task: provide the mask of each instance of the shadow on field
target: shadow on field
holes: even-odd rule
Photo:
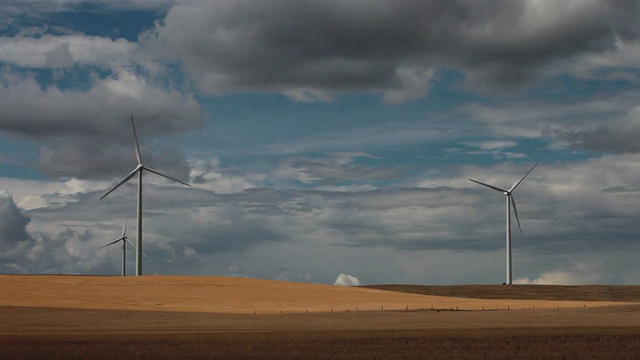
[[[491,299],[536,300],[567,300],[590,301],[633,302],[640,302],[640,286],[598,285],[565,286],[555,285],[432,285],[381,284],[377,285],[363,286],[364,288],[416,294],[466,298]]]

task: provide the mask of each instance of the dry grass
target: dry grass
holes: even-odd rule
[[[247,279],[200,277],[164,277],[0,276],[0,359],[71,359],[75,358],[108,359],[172,359],[177,358],[258,359],[315,359],[468,358],[634,359],[640,352],[640,304],[624,304],[618,300],[634,300],[638,290],[612,287],[606,293],[599,287],[560,288],[514,287],[462,287],[430,287],[429,291],[443,295],[496,296],[518,297],[518,300],[494,300],[412,294],[361,288],[348,288]],[[457,311],[443,310],[458,307],[478,308],[486,305],[486,311]],[[510,303],[510,311],[487,311]],[[418,308],[430,309],[430,303],[438,310],[411,311]],[[604,302],[588,302],[593,299],[608,300]],[[518,303],[525,309],[515,310]],[[558,302],[543,299],[560,298]]]
[[[559,308],[591,306],[608,306],[611,302],[561,300],[557,301],[520,299],[516,300],[465,298],[412,294],[371,289],[241,278],[219,277],[169,276],[119,277],[75,276],[6,276],[0,276],[0,306],[52,307],[86,309],[130,310],[237,313],[321,312],[366,310],[441,309],[476,310],[504,309]]]

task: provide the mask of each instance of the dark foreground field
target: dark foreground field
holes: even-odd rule
[[[0,359],[354,359],[403,359],[407,358],[462,359],[640,359],[640,287],[583,286],[579,287],[531,286],[377,286],[390,292],[264,281],[222,278],[131,277],[126,279],[82,277],[0,277]],[[428,307],[402,307],[410,301],[417,305],[416,296],[438,306],[432,310]],[[491,307],[491,303],[504,303],[504,299],[519,299],[521,307]],[[372,300],[386,302],[375,311],[362,306]],[[450,307],[438,307],[444,304],[460,304],[460,312]],[[337,311],[321,310],[330,301]],[[452,296],[457,298],[435,298],[431,295]],[[421,294],[425,296],[401,294],[397,291]],[[336,307],[347,300],[351,306]]]
[[[529,330],[509,331],[504,330],[416,331],[358,331],[354,332],[324,331],[249,333],[187,333],[165,334],[89,335],[4,338],[0,358],[5,359],[415,359],[419,358],[434,359],[637,359],[640,353],[640,336],[636,331],[614,328],[603,328],[596,331],[580,329],[550,329],[538,332]]]
[[[398,358],[471,359],[517,358],[522,359],[548,358],[555,359],[637,359],[640,355],[640,305],[594,308],[494,311],[397,311],[262,315],[59,309],[0,307],[0,359],[231,359],[391,359]]]

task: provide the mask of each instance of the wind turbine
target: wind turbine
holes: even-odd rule
[[[507,280],[506,284],[508,285],[512,284],[512,262],[511,239],[511,205],[513,205],[513,209],[515,214],[520,234],[522,231],[513,192],[519,185],[539,163],[535,163],[531,169],[522,177],[512,185],[510,189],[507,190],[469,178],[469,180],[473,182],[503,193],[506,199],[506,244],[507,252],[506,256],[507,266],[506,270],[507,274]]]
[[[133,116],[131,114],[131,121],[135,144],[135,148],[138,164],[135,169],[119,182],[100,198],[101,201],[112,192],[123,184],[127,182],[137,174],[138,183],[137,184],[137,225],[136,254],[136,268],[135,275],[138,276],[142,275],[142,179],[143,171],[147,171],[185,185],[190,186],[188,183],[161,173],[153,168],[148,167],[143,164]]]
[[[129,241],[126,235],[127,220],[125,219],[121,237],[99,248],[100,249],[104,248],[117,243],[121,241],[123,242],[122,247],[122,276],[126,276],[126,245],[127,243],[133,247],[135,248],[135,245]]]

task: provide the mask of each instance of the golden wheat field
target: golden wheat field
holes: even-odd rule
[[[0,359],[57,359],[80,358],[102,359],[215,358],[226,359],[249,358],[354,359],[391,358],[638,358],[640,349],[640,286],[573,286],[434,286],[386,285],[367,287],[344,287],[241,278],[160,276],[129,277],[0,275]]]

